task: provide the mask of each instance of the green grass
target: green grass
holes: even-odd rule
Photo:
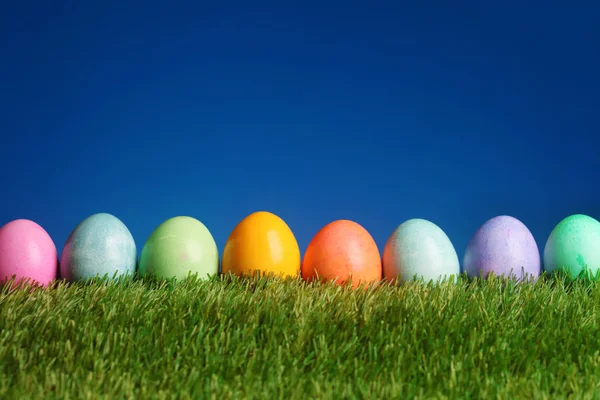
[[[162,282],[136,279],[114,284],[106,282],[69,285],[60,282],[52,289],[0,291],[0,398],[13,399],[68,398],[158,398],[268,399],[349,398],[409,398],[522,399],[600,398],[600,284],[587,281],[572,282],[565,279],[541,279],[534,284],[517,285],[497,279],[451,282],[438,285],[413,283],[397,287],[382,285],[364,291],[327,284],[308,284],[295,280],[217,277],[209,281]]]

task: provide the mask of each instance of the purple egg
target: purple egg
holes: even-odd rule
[[[469,277],[486,276],[491,273],[499,276],[515,278],[519,280],[530,278],[534,280],[540,276],[541,267],[540,254],[535,239],[527,227],[519,220],[510,216],[497,216],[484,223],[476,232],[467,246],[463,261],[463,269]]]

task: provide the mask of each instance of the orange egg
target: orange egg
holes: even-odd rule
[[[222,262],[222,274],[230,273],[238,275],[252,274],[257,271],[263,274],[273,274],[283,277],[289,276],[296,277],[299,273],[301,260],[299,247],[295,237],[288,225],[279,217],[271,213],[262,211],[253,213],[244,218],[234,229],[227,240],[224,250]]]
[[[382,269],[380,253],[374,240],[367,230],[357,223],[349,220],[338,220],[328,224],[317,233],[308,245],[302,264],[302,278],[308,281],[315,279],[334,280],[340,284],[345,284],[351,278],[353,287],[380,281],[382,277]]]

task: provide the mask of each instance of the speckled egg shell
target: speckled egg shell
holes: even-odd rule
[[[71,233],[66,242],[61,255],[60,270],[61,277],[69,281],[87,280],[96,277],[117,278],[123,275],[134,275],[137,262],[137,252],[134,239],[126,226],[115,216],[105,213],[99,213],[90,216],[78,224]]]
[[[572,279],[586,276],[597,279],[600,268],[600,222],[589,216],[581,214],[576,214],[563,219],[552,231],[546,243],[543,256],[544,270],[550,273],[563,269]]]
[[[339,220],[330,223],[321,229],[313,238],[308,246],[303,259],[301,271],[303,279],[310,281],[317,279],[324,280],[332,280],[339,284],[344,284],[350,279],[353,287],[380,281],[382,277],[381,258],[376,244],[367,230],[357,223],[349,220]]]
[[[532,279],[537,279],[540,273],[541,265],[539,250],[533,236],[527,227],[519,220],[510,216],[497,216],[484,223],[476,232],[467,246],[463,262],[463,268],[469,277],[487,277],[491,272],[498,276],[517,278],[517,280]]]
[[[411,219],[399,225],[389,237],[384,248],[383,257],[383,275],[386,280],[402,282],[409,281],[414,279],[428,281],[439,281],[460,274],[460,266],[458,256],[452,243],[442,229],[432,222],[422,219]]]
[[[16,285],[25,281],[47,287],[57,276],[58,270],[58,258],[56,246],[51,238],[45,230],[35,222],[23,218],[9,222],[0,229],[0,282],[6,282],[14,276]]]

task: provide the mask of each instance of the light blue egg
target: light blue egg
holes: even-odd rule
[[[396,228],[389,238],[384,248],[383,257],[383,278],[390,281],[406,282],[414,279],[437,282],[460,274],[460,265],[457,253],[452,243],[444,231],[435,224],[423,219],[413,219],[406,221]]]
[[[134,239],[126,226],[115,216],[105,213],[99,213],[90,216],[77,225],[68,238],[62,252],[60,266],[61,277],[71,281],[85,280],[95,277],[102,277],[115,278],[123,275],[135,273],[137,262],[137,251]]]

